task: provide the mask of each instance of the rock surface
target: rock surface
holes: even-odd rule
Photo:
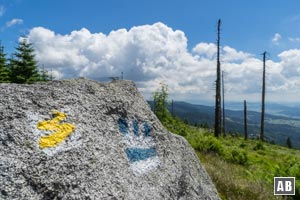
[[[208,175],[200,163],[193,150],[186,140],[167,131],[160,123],[136,88],[132,81],[114,81],[110,83],[101,83],[80,78],[74,79],[29,85],[5,84],[0,84],[0,199],[19,199],[29,200],[40,199],[44,200],[57,199],[143,200],[178,199],[182,200],[219,199],[217,192]],[[40,145],[46,141],[47,145]]]

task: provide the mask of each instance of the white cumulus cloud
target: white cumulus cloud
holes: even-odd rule
[[[224,57],[223,61],[225,62],[238,61],[242,61],[247,59],[251,57],[252,57],[251,54],[240,51],[238,51],[235,49],[231,47],[227,46],[226,45],[223,49],[224,54],[223,57]]]
[[[36,58],[41,66],[44,65],[46,69],[52,70],[56,78],[68,78],[82,76],[99,80],[105,77],[120,76],[123,71],[125,79],[134,80],[142,92],[148,97],[158,86],[161,81],[168,85],[171,96],[184,100],[207,99],[213,99],[214,93],[214,84],[216,72],[216,44],[200,42],[190,52],[187,48],[187,39],[183,31],[173,29],[162,23],[156,23],[152,25],[135,26],[128,30],[122,29],[112,31],[108,34],[98,33],[92,33],[87,29],[75,30],[65,36],[43,27],[36,27],[30,30],[28,37],[29,42],[33,43],[35,50]],[[223,46],[221,50],[221,67],[225,72],[226,92],[228,100],[240,100],[245,93],[249,97],[259,97],[261,90],[262,62],[260,58],[245,52],[237,50],[229,46]],[[281,95],[290,90],[299,91],[300,82],[299,78],[300,68],[300,50],[295,49],[279,53],[279,62],[268,60],[267,65],[267,91]]]
[[[274,44],[278,44],[280,39],[283,37],[278,33],[275,33],[275,34],[272,39],[272,41]]]
[[[22,24],[23,22],[23,20],[22,19],[18,19],[16,18],[11,20],[7,22],[6,21],[6,26],[9,27],[11,27],[18,24]]]
[[[291,49],[281,53],[278,55],[281,60],[282,71],[281,71],[284,76],[288,78],[296,77],[300,77],[300,49]]]
[[[217,51],[217,47],[216,44],[212,43],[206,43],[202,42],[198,44],[193,48],[192,52],[193,51],[194,53],[198,53],[196,54],[201,55],[211,59],[212,58],[216,55]]]

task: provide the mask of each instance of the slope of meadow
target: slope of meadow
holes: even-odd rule
[[[259,199],[284,199],[282,196],[273,196],[273,178],[277,176],[287,176],[296,177],[296,196],[284,197],[287,199],[300,199],[299,191],[300,171],[300,150],[292,149],[276,145],[266,143],[255,140],[249,140],[245,141],[242,137],[234,137],[230,136],[215,138],[211,130],[207,129],[193,127],[185,124],[179,120],[169,118],[162,123],[172,132],[184,136],[195,150],[202,163],[211,177],[218,190],[219,194],[222,199],[250,200]]]

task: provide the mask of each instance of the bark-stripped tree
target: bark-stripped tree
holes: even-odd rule
[[[222,109],[222,131],[224,136],[226,136],[225,121],[225,96],[224,98],[225,94],[224,96],[225,92],[224,77],[224,71],[222,71],[222,104],[223,102]]]
[[[221,87],[221,82],[220,80],[221,76],[220,57],[220,33],[221,21],[219,18],[218,22],[217,39],[217,70],[216,77],[217,75],[216,83],[216,87],[215,106],[215,122],[214,133],[215,137],[218,137],[221,133],[221,93],[220,91]]]
[[[245,99],[244,102],[244,137],[246,141],[248,139],[247,124],[247,104]]]
[[[263,70],[262,87],[262,101],[261,118],[261,123],[260,136],[260,140],[264,141],[264,125],[265,109],[265,66],[266,54],[266,50],[263,54]]]

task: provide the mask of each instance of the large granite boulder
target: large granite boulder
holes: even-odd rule
[[[29,85],[5,84],[0,84],[0,199],[32,200],[37,199],[58,199],[141,200],[180,199],[184,200],[219,199],[217,192],[208,175],[200,163],[193,150],[184,138],[168,132],[161,124],[131,81],[114,81],[110,83],[101,83],[82,78]]]

